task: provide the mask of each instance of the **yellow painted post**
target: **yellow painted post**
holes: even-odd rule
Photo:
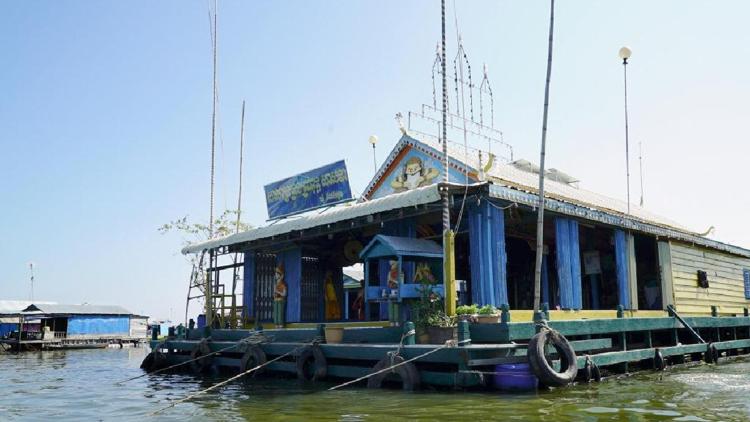
[[[455,247],[455,234],[451,229],[445,232],[443,241],[444,243],[444,266],[443,270],[444,274],[444,283],[445,311],[448,316],[454,316],[456,312],[456,297],[455,274],[455,255],[454,251]]]

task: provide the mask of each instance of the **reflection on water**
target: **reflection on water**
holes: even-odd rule
[[[323,388],[332,384],[309,384],[290,379],[250,379],[234,383],[168,410],[153,419],[160,420],[337,420],[341,421],[390,420],[549,420],[663,420],[682,421],[725,420],[750,421],[750,358],[713,366],[704,365],[668,371],[662,374],[647,374],[559,390],[519,395],[482,392],[461,393],[431,391],[409,394],[398,391],[376,391],[357,388],[327,392]],[[116,386],[115,382],[140,374],[139,364],[148,350],[143,348],[41,352],[18,355],[0,354],[0,420],[142,420],[151,412],[189,394],[210,386],[220,378],[202,379],[184,374],[157,374]]]

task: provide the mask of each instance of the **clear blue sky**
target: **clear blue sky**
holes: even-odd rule
[[[157,317],[182,316],[189,268],[179,252],[181,237],[160,235],[156,230],[162,223],[187,214],[197,220],[207,219],[211,102],[211,57],[207,1],[117,2],[71,1],[4,2],[0,23],[0,199],[0,299],[26,299],[29,295],[27,263],[33,261],[37,267],[36,298],[61,302],[118,304]],[[629,68],[632,146],[643,141],[647,208],[699,230],[715,224],[717,238],[750,248],[750,196],[745,185],[749,151],[747,130],[750,64],[750,38],[746,29],[750,3],[739,1],[630,1],[626,2],[558,1],[549,129],[549,165],[578,176],[586,188],[621,198],[625,196],[621,66],[616,51],[625,44],[634,51]],[[220,142],[217,151],[217,209],[235,206],[240,104],[247,99],[245,205],[250,223],[261,224],[266,217],[262,186],[271,181],[345,157],[355,193],[362,190],[372,174],[368,135],[378,134],[381,160],[399,138],[393,115],[432,100],[431,67],[439,34],[439,1],[219,1]],[[456,7],[466,48],[476,73],[487,61],[496,98],[496,122],[519,155],[537,162],[545,71],[548,1],[458,1]],[[453,2],[449,1],[449,58],[455,53]],[[636,164],[632,165],[634,198],[639,194]]]

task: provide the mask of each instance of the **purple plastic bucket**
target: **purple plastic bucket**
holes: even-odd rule
[[[524,391],[537,389],[538,385],[538,379],[532,372],[528,363],[518,363],[516,364],[500,364],[495,366],[494,384],[497,389],[508,391]]]

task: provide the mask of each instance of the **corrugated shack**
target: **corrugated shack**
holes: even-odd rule
[[[94,305],[42,304],[36,303],[30,305],[23,310],[25,317],[39,318],[42,331],[54,333],[54,337],[70,339],[101,339],[114,338],[119,339],[146,338],[147,317],[134,314],[123,307],[108,305]]]
[[[18,330],[19,319],[23,310],[32,304],[32,301],[12,300],[0,300],[0,338],[6,337],[11,333]],[[25,325],[25,329],[28,331],[40,331],[40,320],[31,318],[26,320]],[[46,305],[55,303],[53,302],[48,302],[37,302],[36,303]]]

